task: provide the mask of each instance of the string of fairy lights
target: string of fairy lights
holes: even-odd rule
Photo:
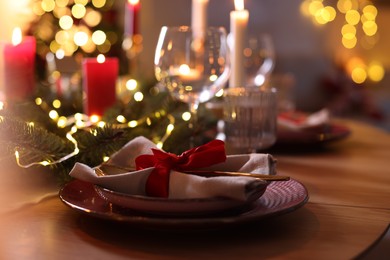
[[[341,42],[344,48],[348,49],[352,49],[356,48],[359,42],[362,48],[368,50],[374,47],[378,40],[378,26],[377,22],[378,10],[372,0],[337,0],[336,7],[331,6],[335,1],[317,0],[304,0],[301,4],[301,13],[306,16],[311,18],[314,24],[319,25],[324,25],[334,21],[338,15],[342,15],[345,20],[340,30],[341,38]],[[362,84],[368,79],[374,82],[379,82],[384,78],[385,70],[382,64],[378,61],[373,61],[367,62],[363,59],[359,57],[352,57],[346,62],[345,69],[355,83]]]
[[[71,128],[66,134],[66,139],[74,145],[74,148],[72,152],[54,161],[48,161],[46,160],[34,162],[27,164],[23,164],[21,161],[20,151],[15,150],[15,156],[18,166],[25,168],[29,168],[36,165],[47,166],[58,164],[63,162],[76,155],[80,152],[77,141],[73,136],[79,131],[90,131],[90,133],[96,136],[97,134],[96,127],[102,128],[106,126],[106,122],[100,120],[99,116],[89,116],[81,113],[77,113],[71,116],[65,117],[60,115],[56,109],[61,108],[61,102],[58,100],[54,100],[50,106],[46,101],[39,97],[35,99],[35,104],[48,113],[48,115],[56,124],[58,128]],[[168,120],[165,132],[156,145],[160,150],[163,146],[165,141],[168,139],[175,128],[176,119],[173,115],[169,114],[164,110],[160,109],[147,116],[142,117],[136,120],[127,121],[127,119],[122,115],[118,115],[116,119],[117,123],[111,124],[111,127],[124,129],[125,128],[135,128],[143,124],[147,124],[149,127],[152,123],[152,118],[159,119],[165,116]],[[184,112],[181,118],[185,121],[189,121],[189,112]],[[4,109],[5,105],[3,102],[0,102],[0,109]],[[34,127],[34,122],[28,123],[30,127]],[[106,162],[109,157],[105,157],[101,159]],[[0,121],[3,119],[1,116]]]

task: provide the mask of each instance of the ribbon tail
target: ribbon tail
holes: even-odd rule
[[[145,190],[147,195],[153,197],[162,197],[167,198],[169,195],[169,177],[170,169],[162,167],[155,167],[151,173],[150,174],[146,182],[146,186]]]

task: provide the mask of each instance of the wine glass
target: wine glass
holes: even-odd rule
[[[189,126],[192,132],[197,121],[197,111],[199,104],[207,101],[214,97],[217,92],[222,89],[228,80],[230,72],[229,50],[227,43],[227,35],[225,29],[221,27],[210,27],[201,33],[192,30],[189,26],[171,27],[164,26],[161,30],[156,48],[154,64],[155,64],[155,73],[157,80],[163,84],[174,97],[189,104],[189,109],[191,116]],[[194,146],[194,141],[192,135],[191,146]]]
[[[264,85],[268,82],[275,65],[275,53],[272,39],[270,35],[266,34],[261,34],[257,36],[252,36],[248,39],[246,47],[244,51],[244,65],[247,77],[247,81],[246,85],[249,87],[253,87],[255,86],[259,87]]]

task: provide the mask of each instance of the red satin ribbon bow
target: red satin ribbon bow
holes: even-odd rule
[[[171,170],[183,171],[206,167],[226,161],[226,156],[224,142],[219,140],[214,140],[206,144],[186,151],[179,155],[169,153],[156,149],[152,149],[153,155],[140,155],[135,160],[137,170],[140,170],[151,167],[156,167],[150,174],[146,183],[146,193],[148,196],[161,197],[168,197],[169,193],[169,174]]]

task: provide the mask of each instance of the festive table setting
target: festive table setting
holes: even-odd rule
[[[34,10],[42,18],[51,11],[58,18],[60,29],[48,46],[41,48],[44,41],[36,36],[23,36],[20,27],[13,30],[12,42],[1,43],[0,152],[2,165],[0,187],[0,259],[53,259],[78,258],[123,259],[235,259],[239,258],[252,259],[369,259],[378,256],[377,249],[381,246],[380,257],[389,256],[389,250],[383,250],[390,217],[390,177],[387,165],[390,148],[390,136],[384,131],[364,123],[336,117],[326,108],[312,112],[284,108],[277,85],[272,81],[275,57],[272,39],[268,34],[250,35],[247,24],[253,12],[245,8],[244,0],[234,0],[234,9],[229,13],[230,29],[210,26],[207,17],[209,0],[191,0],[191,25],[164,25],[159,32],[154,51],[154,79],[142,79],[138,60],[143,51],[139,20],[143,0],[127,0],[122,9],[124,25],[119,56],[107,32],[92,29],[100,11],[109,10],[106,1],[39,1]],[[68,60],[66,71],[60,71],[58,65]],[[68,45],[64,40],[74,33],[72,45]],[[43,62],[46,72],[43,79],[39,72]],[[45,60],[38,58],[44,52]]]

